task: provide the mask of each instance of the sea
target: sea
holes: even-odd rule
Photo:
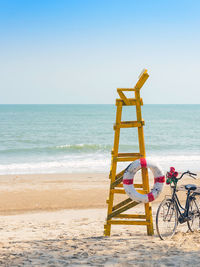
[[[110,169],[111,159],[111,150],[113,146],[114,137],[113,124],[115,123],[116,111],[115,105],[80,105],[0,105],[0,174],[19,174],[42,173],[92,173],[97,172],[104,173],[108,173]],[[173,165],[179,171],[189,170],[194,172],[200,170],[200,105],[144,105],[142,108],[142,114],[145,121],[144,131],[146,152],[146,156],[156,162],[166,171]],[[137,127],[129,129],[121,129],[119,152],[139,152]],[[124,107],[122,117],[124,121],[136,119],[135,106]],[[126,162],[119,165],[119,169],[125,167],[130,163]]]

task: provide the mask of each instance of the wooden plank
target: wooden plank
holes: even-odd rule
[[[123,170],[116,175],[115,180],[116,180],[121,177],[123,177],[124,171],[125,173],[125,169]]]
[[[122,182],[121,184],[118,184],[114,187],[118,188],[122,188],[123,186]]]
[[[141,121],[142,120],[142,116],[140,100],[140,89],[148,78],[149,76],[146,70],[145,70],[139,79],[139,80],[134,88],[138,90],[135,91],[136,107],[136,115],[137,121]],[[152,213],[151,204],[147,203],[144,204],[145,208],[145,213],[149,222],[149,224],[147,227],[147,234],[149,235],[153,235],[154,233],[153,224]],[[145,150],[144,135],[143,127],[138,127],[138,134],[139,146],[139,150],[142,155],[146,156]],[[148,169],[146,168],[142,168],[142,177],[143,187],[148,193],[149,191],[149,186]]]
[[[122,201],[114,206],[113,205],[112,211],[114,211],[123,206],[133,201],[131,198],[127,198],[126,200]]]
[[[118,194],[126,194],[125,190],[123,189],[111,189],[112,192]]]
[[[122,182],[124,171],[125,173],[125,169],[123,170],[117,174],[115,178],[115,183],[114,181],[111,185],[111,187],[112,189],[114,184],[114,186]],[[111,177],[111,172],[110,175]]]
[[[115,185],[111,188],[114,189],[114,187],[118,188],[122,188],[123,186],[123,184],[121,183],[116,185]],[[143,188],[143,184],[134,184],[134,187],[137,188]]]
[[[134,187],[137,188],[143,188],[143,184],[134,184]]]
[[[139,122],[137,121],[124,121],[119,124],[114,124],[113,129],[116,130],[118,128],[129,128],[140,127],[144,125],[144,120],[143,120]]]
[[[131,157],[114,157],[113,160],[119,162],[131,162],[136,160],[142,157],[140,156],[133,156]]]
[[[122,105],[123,106],[135,106],[136,104],[136,99],[134,98],[127,98],[129,102],[129,104],[125,104],[123,100],[119,99],[116,99],[116,106]],[[139,104],[142,105],[143,105],[143,101],[141,97]]]
[[[142,127],[140,126],[144,125],[144,120],[140,121],[123,121],[118,125],[115,126],[118,127],[123,128],[127,128]]]
[[[142,157],[143,155],[139,153],[118,153],[118,157]]]
[[[111,189],[112,193],[122,194],[126,194],[125,190],[123,189]],[[137,190],[138,193],[142,194],[146,194],[147,192],[147,190]]]
[[[135,91],[135,89],[133,88],[117,88],[117,90],[124,91]]]
[[[111,184],[115,181],[116,175],[117,166],[117,162],[113,160],[116,155],[117,157],[118,153],[119,143],[120,133],[120,129],[116,129],[114,137],[114,144],[113,151],[112,164],[110,174],[110,184]],[[114,195],[110,189],[109,195],[108,206],[107,215],[108,215],[113,212],[112,211],[114,199]],[[122,103],[119,103],[118,107],[117,105],[116,120],[116,124],[120,123],[121,122],[122,110]],[[111,226],[111,225],[107,223],[105,227],[105,231],[104,232],[105,236],[110,236]]]
[[[107,220],[111,219],[113,217],[129,209],[139,204],[138,202],[132,201],[132,202],[124,206],[123,206],[120,208],[114,211],[107,216]]]
[[[108,224],[123,225],[150,225],[150,222],[144,221],[137,221],[121,220],[111,220],[107,222],[109,223]]]
[[[128,99],[121,90],[117,90],[118,93],[125,105],[129,105],[129,100]]]
[[[123,177],[123,176],[125,169],[123,170],[117,174],[116,173],[115,180],[117,180],[119,178]],[[112,175],[112,168],[111,168],[109,176],[110,179]],[[113,153],[112,151],[111,154]],[[112,159],[113,161],[113,156]],[[112,163],[112,162],[111,161],[111,163]]]
[[[146,215],[145,214],[139,215],[141,214],[121,214],[117,215],[113,218],[125,218],[140,219],[146,219]]]
[[[123,175],[122,177],[118,178],[116,181],[111,184],[111,189],[112,189],[117,185],[121,183],[123,179]]]
[[[119,125],[120,128],[129,128],[140,127],[141,126],[141,122],[135,121],[122,121]]]
[[[149,76],[146,69],[145,71],[144,69],[143,73],[140,74],[139,79],[134,88],[136,90],[140,90],[141,88],[144,84],[148,78]]]

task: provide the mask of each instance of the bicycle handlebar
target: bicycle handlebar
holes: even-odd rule
[[[197,176],[197,174],[189,172],[189,175]]]

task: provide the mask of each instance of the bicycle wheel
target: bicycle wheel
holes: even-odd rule
[[[160,238],[163,240],[172,238],[172,237],[175,233],[178,223],[178,219],[176,207],[172,199],[166,199],[162,201],[158,208],[156,216],[156,226],[157,232]]]
[[[189,210],[188,214],[189,220],[187,221],[188,227],[191,232],[193,232],[197,230],[200,230],[200,195],[197,195],[193,197],[195,198],[191,200],[189,206]]]

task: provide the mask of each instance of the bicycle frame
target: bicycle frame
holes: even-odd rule
[[[184,206],[183,208],[180,202],[176,193],[177,189],[175,188],[177,188],[176,184],[173,186],[170,185],[172,190],[173,190],[172,197],[172,201],[175,203],[176,209],[178,213],[182,219],[183,220],[188,217],[190,202],[193,198],[194,200],[195,195],[199,194],[197,193],[192,193],[192,195],[190,190],[187,191],[187,196],[185,204],[185,208]],[[183,210],[183,212],[180,211]]]
[[[178,198],[177,193],[176,195],[176,190],[174,190],[175,192],[173,192],[172,199],[172,200],[175,204],[176,208],[178,212],[181,217],[185,217],[188,216],[189,203],[188,199],[189,201],[189,194],[187,194],[187,200],[186,198],[185,208],[183,208]],[[184,212],[182,214],[181,210],[181,208]]]

